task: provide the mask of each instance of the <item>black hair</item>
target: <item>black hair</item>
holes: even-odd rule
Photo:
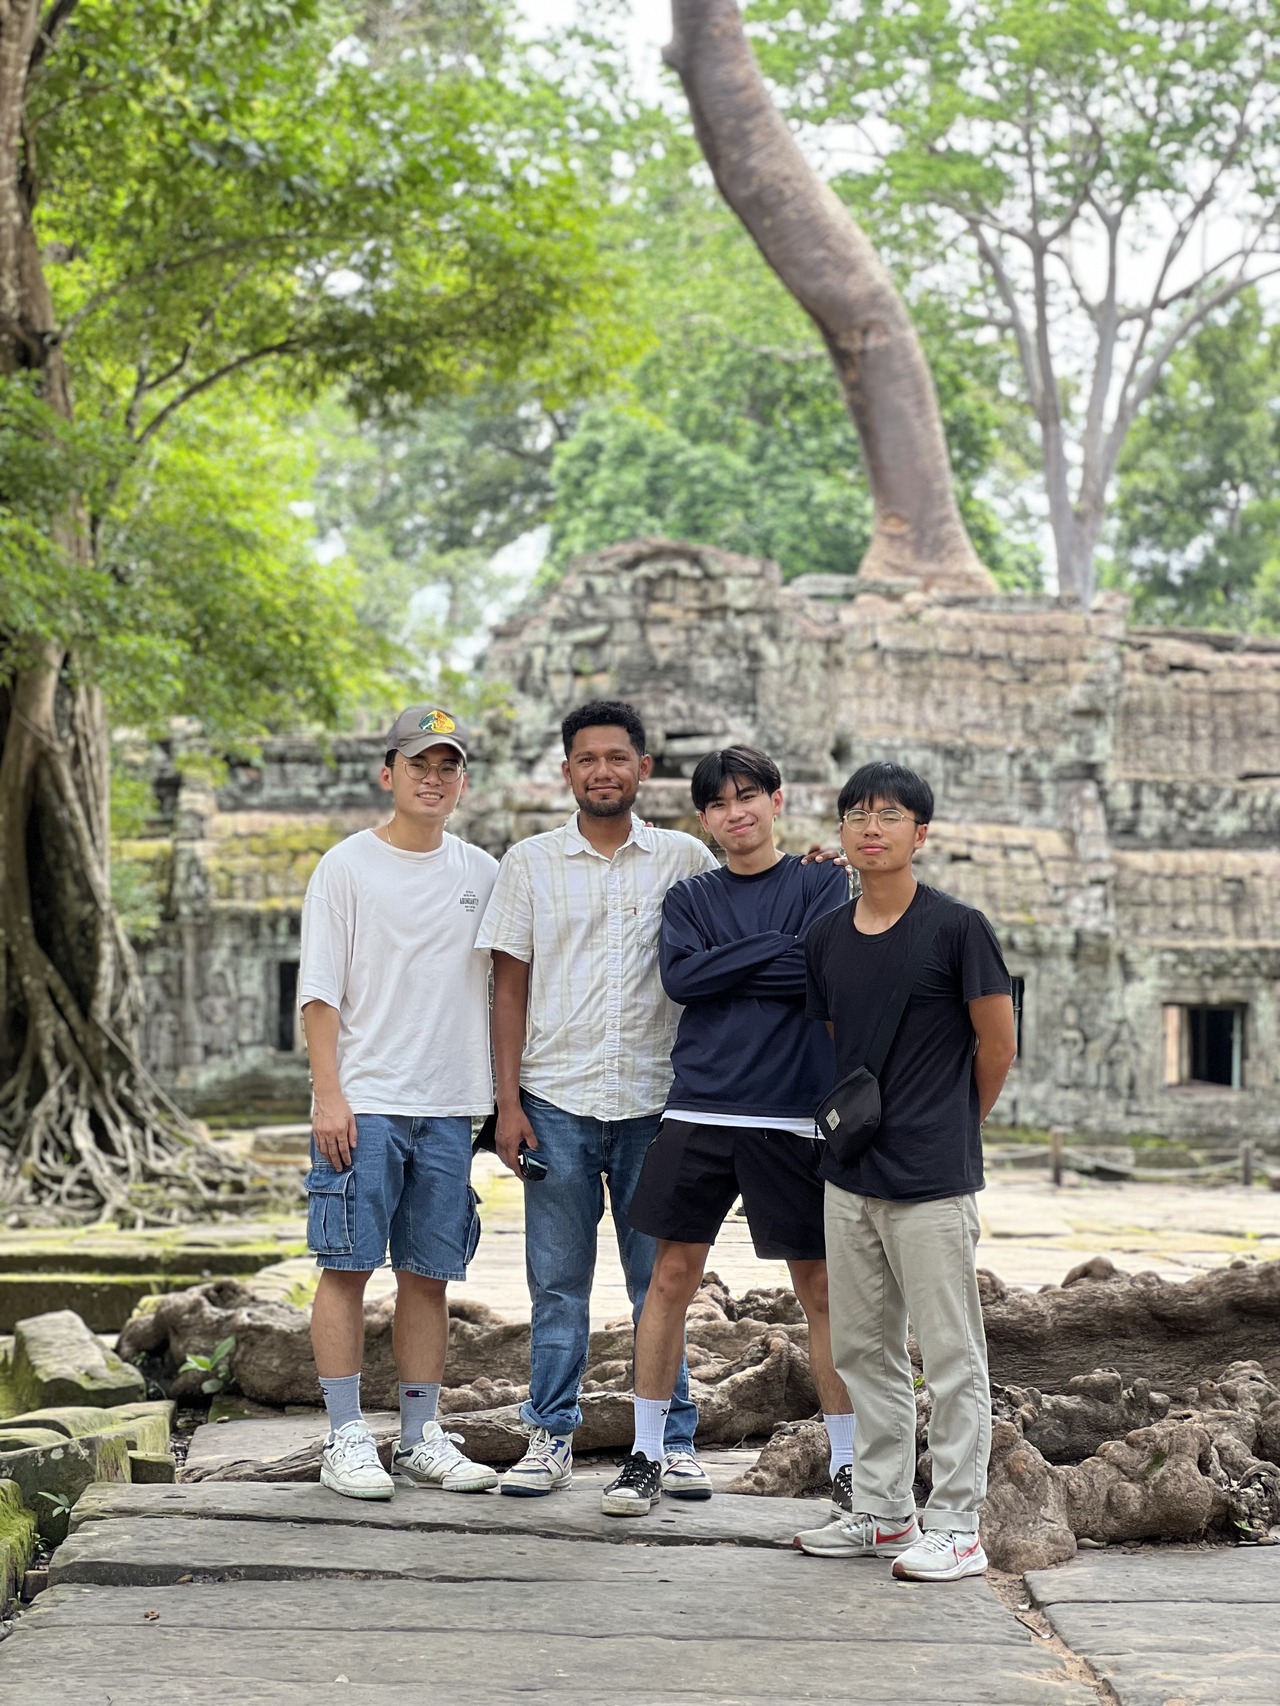
[[[565,755],[569,757],[576,734],[585,728],[605,726],[621,726],[639,756],[643,757],[647,750],[646,734],[642,720],[633,706],[622,701],[593,701],[569,713],[562,722],[561,729]]]
[[[761,750],[746,746],[732,746],[708,754],[699,761],[691,780],[692,803],[697,811],[702,812],[719,796],[727,781],[740,777],[748,779],[764,792],[773,795],[781,786],[781,775],[774,761]]]
[[[916,773],[900,765],[886,761],[867,763],[853,773],[841,789],[838,800],[838,814],[842,818],[847,811],[859,806],[869,806],[876,800],[897,806],[919,823],[928,824],[933,820],[934,796],[929,784]]]

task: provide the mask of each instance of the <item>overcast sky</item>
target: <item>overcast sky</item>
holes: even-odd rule
[[[670,11],[668,0],[631,0],[629,40],[632,60],[642,84],[657,83],[660,71],[660,50],[670,35]],[[524,13],[535,30],[560,28],[572,23],[577,9],[576,0],[516,0],[519,10]]]

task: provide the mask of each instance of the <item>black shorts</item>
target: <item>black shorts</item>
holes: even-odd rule
[[[765,1259],[824,1260],[823,1184],[818,1172],[823,1143],[775,1128],[707,1125],[665,1117],[648,1149],[629,1211],[629,1223],[638,1231],[663,1240],[712,1245],[736,1198],[741,1195],[756,1255]]]

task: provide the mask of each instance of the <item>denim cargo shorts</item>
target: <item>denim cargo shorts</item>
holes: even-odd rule
[[[480,1238],[479,1199],[470,1184],[472,1145],[470,1117],[428,1117],[376,1114],[356,1114],[357,1140],[350,1168],[335,1169],[312,1148],[312,1166],[305,1182],[308,1193],[308,1245],[321,1268],[366,1272],[383,1266],[389,1254],[392,1268],[442,1280],[463,1280]]]

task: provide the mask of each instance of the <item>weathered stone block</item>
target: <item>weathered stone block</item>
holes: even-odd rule
[[[154,1412],[113,1421],[104,1433],[123,1437],[131,1450],[147,1453],[166,1452],[169,1445],[172,1404],[157,1405]]]
[[[3,1425],[7,1428],[35,1428],[46,1429],[63,1438],[70,1438],[102,1431],[114,1421],[120,1419],[121,1412],[100,1407],[78,1406],[60,1406],[27,1411],[9,1418]]]
[[[146,1391],[142,1374],[100,1343],[75,1313],[63,1310],[29,1318],[16,1324],[11,1372],[12,1383],[21,1400],[30,1407],[96,1402],[105,1406],[145,1399]]]
[[[0,1479],[0,1609],[4,1609],[16,1597],[24,1573],[35,1549],[36,1527],[34,1516],[24,1507],[19,1489],[12,1481]]]
[[[10,1480],[18,1488],[24,1504],[33,1513],[40,1535],[54,1545],[66,1536],[69,1511],[86,1487],[96,1481],[127,1481],[129,1477],[129,1442],[123,1434],[111,1435],[92,1435],[64,1440],[57,1445],[0,1454],[0,1477]]]
[[[18,1426],[8,1423],[0,1424],[0,1453],[57,1444],[67,1436],[50,1428]]]
[[[140,1484],[173,1483],[176,1478],[176,1462],[169,1452],[148,1452],[131,1450],[128,1454],[131,1481]]]

